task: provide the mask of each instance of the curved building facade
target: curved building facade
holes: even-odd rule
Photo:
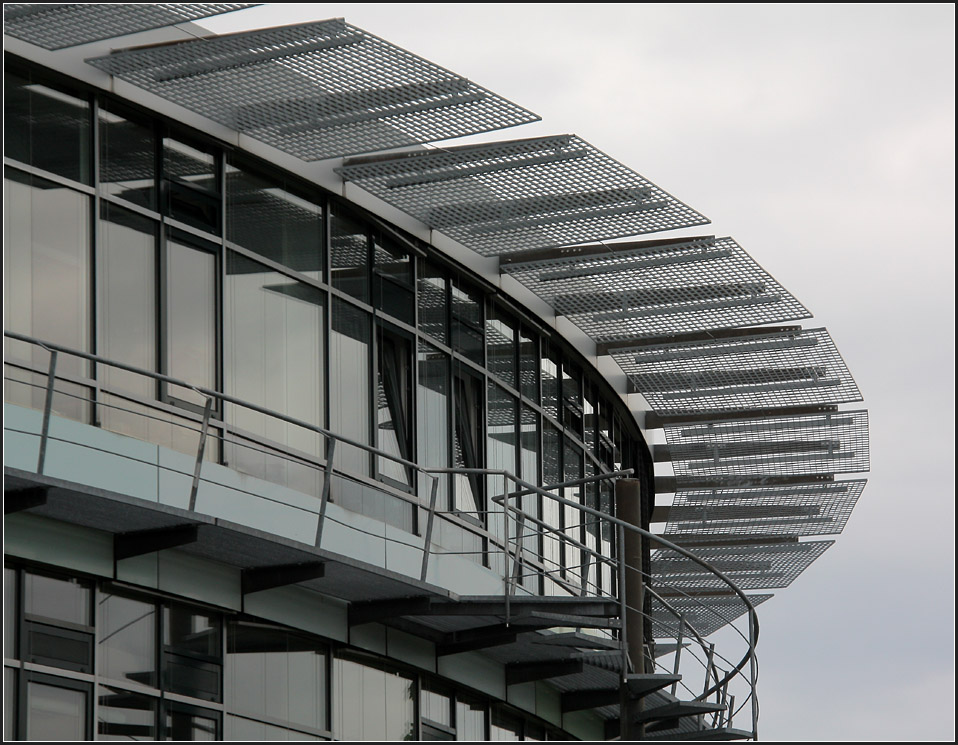
[[[755,606],[786,585],[831,544],[808,538],[840,532],[865,482],[835,476],[868,470],[867,414],[838,408],[861,397],[826,331],[791,325],[809,313],[730,238],[633,238],[708,222],[700,214],[574,134],[438,147],[428,144],[536,121],[534,113],[340,20],[211,37],[193,22],[245,5],[25,5],[7,4],[5,10],[5,521],[4,732],[6,739],[581,739],[757,736]],[[739,649],[717,650],[707,635],[731,624],[739,633]]]

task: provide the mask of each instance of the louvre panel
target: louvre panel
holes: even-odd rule
[[[783,535],[804,536],[836,534],[841,533],[865,486],[866,480],[850,480],[829,483],[732,489],[691,490],[679,491],[674,497],[665,534],[673,538],[682,537],[744,535]]]
[[[737,597],[699,597],[680,596],[664,598],[673,610],[667,609],[659,599],[653,597],[651,626],[653,638],[675,640],[679,632],[679,619],[675,614],[684,615],[687,623],[703,636],[707,636],[745,614],[747,606]],[[773,594],[747,595],[753,606],[757,606],[771,598]],[[690,631],[686,628],[682,635],[687,640],[690,636]]]
[[[608,246],[584,247],[574,255],[505,264],[502,268],[600,343],[630,338],[667,335],[795,320],[810,317],[808,311],[731,238],[707,238],[665,244],[661,242],[612,244]]]
[[[665,428],[675,474],[680,490],[684,479],[693,479],[705,476],[785,476],[860,472],[869,470],[868,431],[867,410],[823,414],[767,417],[669,426]]]
[[[73,3],[69,4],[4,4],[4,33],[50,50],[55,50],[209,17],[259,5],[254,4],[96,4]]]
[[[815,541],[811,542],[757,545],[709,547],[699,547],[694,550],[694,554],[722,573],[742,590],[783,588],[787,586],[835,541]],[[652,580],[654,585],[689,591],[726,590],[727,586],[723,581],[700,565],[673,550],[659,550],[652,553]]]
[[[573,134],[411,153],[347,163],[336,172],[375,195],[484,256],[492,256],[536,248],[610,239],[706,224],[709,220]]]
[[[613,351],[613,356],[637,390],[643,394],[653,410],[660,414],[700,413],[832,404],[861,401],[861,393],[826,329],[802,329],[793,331],[674,344],[654,345]]]
[[[538,120],[536,115],[459,76],[338,19],[121,51],[87,61],[92,65],[155,94],[306,161],[402,147],[499,129]]]

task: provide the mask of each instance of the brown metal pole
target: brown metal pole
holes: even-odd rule
[[[626,642],[630,660],[636,673],[645,673],[645,621],[642,611],[644,604],[643,551],[643,537],[635,531],[625,530],[619,557],[624,564],[625,589],[628,606],[626,610]],[[637,479],[618,479],[615,485],[616,517],[638,527],[643,528],[642,516],[641,481]],[[635,740],[644,738],[644,725],[635,722],[643,708],[643,700],[631,698],[624,680],[620,700],[620,740]]]

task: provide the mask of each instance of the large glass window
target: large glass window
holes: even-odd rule
[[[328,654],[326,648],[310,638],[289,633],[284,630],[257,623],[234,623],[229,626],[226,673],[228,697],[226,703],[230,710],[249,717],[280,721],[322,730],[328,729],[327,700]]]
[[[326,294],[312,286],[295,280],[234,252],[227,253],[224,324],[226,341],[224,378],[227,392],[238,398],[318,426],[325,426],[324,346]],[[316,470],[270,453],[249,443],[230,447],[227,458],[231,465],[247,473],[311,493],[316,492],[320,474]],[[319,434],[239,406],[228,406],[227,416],[230,423],[248,432],[313,456],[322,456],[325,439]]]
[[[216,154],[205,148],[188,144],[167,136],[163,141],[163,161],[164,187],[166,194],[165,211],[168,216],[193,227],[216,234],[221,232],[221,218],[218,161]]]
[[[359,222],[346,215],[330,211],[330,281],[332,286],[359,300],[369,302],[370,242],[367,228]]]
[[[453,348],[464,356],[477,364],[482,365],[484,356],[483,333],[483,317],[482,298],[479,293],[457,281],[452,284],[451,291],[451,338]]]
[[[97,606],[98,647],[100,664],[98,672],[105,677],[119,681],[129,681],[152,687],[158,687],[156,648],[157,616],[155,603],[103,592],[99,596]]]
[[[99,353],[110,359],[150,371],[157,371],[157,227],[154,222],[111,204],[102,203],[99,248],[99,300],[100,328]],[[156,380],[103,365],[100,376],[106,386],[148,398],[156,396]]]
[[[516,344],[517,328],[515,322],[495,306],[486,321],[487,368],[503,382],[514,388],[518,388],[516,380]]]
[[[330,339],[330,429],[336,433],[365,444],[371,442],[370,417],[370,357],[371,323],[369,315],[337,299],[332,300],[332,331]],[[368,474],[370,466],[369,452],[346,444],[337,444],[335,456],[335,465],[337,469],[360,474]]]
[[[415,680],[399,673],[379,668],[375,661],[343,653],[337,656],[334,666],[333,705],[333,734],[337,739],[350,740],[417,740],[416,717]]]
[[[427,343],[420,341],[418,355],[417,425],[418,449],[418,462],[421,466],[441,468],[450,467],[450,362],[449,357]],[[448,491],[449,477],[445,474],[436,474],[439,481],[437,496],[437,506],[442,510],[448,506]],[[420,485],[420,494],[424,499],[430,496],[431,480],[426,478]]]
[[[158,739],[156,722],[159,699],[120,688],[105,686],[99,686],[97,690],[98,704],[96,740],[149,741]]]
[[[414,324],[415,306],[415,287],[412,256],[409,252],[403,249],[393,240],[380,236],[373,241],[373,303],[376,308],[410,325]]]
[[[244,168],[228,165],[226,174],[227,224],[227,236],[229,240],[313,279],[323,280],[323,210],[320,202],[297,194],[281,179],[263,176]]]
[[[405,460],[412,460],[414,456],[412,448],[413,437],[412,422],[412,341],[404,336],[377,325],[377,349],[378,353],[377,380],[377,439],[379,449]],[[379,457],[377,467],[380,478],[397,483],[406,489],[413,486],[413,475],[407,467],[388,458]]]
[[[464,367],[458,366],[454,372],[455,414],[454,439],[454,467],[461,469],[476,469],[483,468],[482,446],[484,413],[482,380],[465,371]],[[475,520],[483,521],[484,515],[482,508],[482,478],[477,472],[466,474],[455,474],[454,508]]]
[[[129,117],[102,107],[98,110],[99,126],[99,179],[104,193],[112,195],[149,209],[156,210],[156,142],[152,128],[148,125],[141,124]]]
[[[24,739],[47,741],[73,741],[90,739],[90,726],[88,710],[89,685],[47,676],[33,676],[26,684],[26,730]]]
[[[4,151],[6,156],[13,159],[78,182],[90,184],[91,122],[90,103],[83,97],[66,89],[33,80],[31,75],[7,72],[5,79],[4,101],[5,105]]]
[[[426,260],[419,260],[418,265],[418,317],[419,330],[444,344],[448,344],[448,328],[449,302],[448,279],[440,269]]]
[[[181,237],[174,237],[168,240],[166,257],[167,295],[166,319],[168,326],[166,349],[168,374],[194,385],[211,389],[216,388],[217,346],[216,321],[216,255],[204,246]],[[197,406],[203,406],[206,399],[198,393],[182,387],[171,387],[170,396]]]
[[[12,169],[5,169],[5,244],[4,299],[6,329],[83,351],[90,351],[90,197],[80,193]],[[58,371],[76,375],[86,374],[87,363],[63,354],[58,363]],[[30,360],[30,347],[14,342],[8,345],[8,354]],[[33,363],[46,365],[47,353],[33,346]]]
[[[222,655],[221,626],[219,617],[182,604],[172,603],[163,607],[163,685],[165,689],[188,696],[213,701],[221,700]]]

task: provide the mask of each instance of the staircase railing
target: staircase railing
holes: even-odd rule
[[[555,492],[631,475],[630,468],[544,486],[531,483],[506,470],[479,468],[429,468],[312,423],[221,392],[190,384],[183,380],[6,330],[5,338],[48,352],[47,365],[5,358],[5,382],[31,390],[31,406],[42,410],[36,473],[44,474],[52,420],[58,401],[71,400],[96,411],[115,409],[196,434],[188,508],[195,511],[205,463],[215,460],[209,449],[210,441],[246,449],[316,473],[318,485],[317,527],[313,545],[321,548],[334,476],[356,478],[354,474],[336,468],[337,451],[346,445],[398,464],[414,475],[413,493],[422,478],[428,483],[428,499],[377,483],[377,488],[425,513],[425,524],[414,531],[422,535],[422,560],[418,580],[427,582],[432,555],[457,553],[434,541],[436,519],[445,520],[478,535],[485,542],[481,559],[502,568],[503,600],[508,624],[511,599],[519,593],[532,594],[523,584],[526,568],[538,578],[551,578],[554,590],[586,597],[614,597],[620,605],[619,651],[622,685],[635,670],[645,672],[647,661],[653,669],[676,673],[692,662],[704,670],[704,688],[697,694],[683,678],[681,685],[697,702],[714,696],[722,708],[712,718],[712,727],[730,727],[733,717],[749,705],[751,717],[749,736],[757,740],[758,718],[756,647],[759,629],[756,611],[748,597],[720,570],[681,546],[612,515]],[[679,554],[720,580],[741,604],[748,625],[745,631],[700,598],[615,558],[627,532],[638,534],[651,544]],[[149,379],[158,383],[190,390],[202,397],[204,404],[193,410],[134,395],[121,388],[108,386],[96,377],[59,369],[64,355]],[[463,520],[460,513],[438,505],[440,478],[446,474],[502,478],[502,493],[490,498],[479,525]],[[226,405],[231,405],[322,437],[325,443],[322,457],[235,427],[221,417]],[[670,603],[663,592],[683,597],[733,630],[746,646],[741,658],[733,663],[716,652],[684,614]],[[671,668],[657,662],[653,650],[643,649],[642,660],[631,660],[624,640],[628,612],[641,614],[661,638],[674,639],[675,649]],[[629,572],[641,574],[646,589],[678,623],[672,632],[643,607],[630,606],[624,590]],[[578,524],[555,526],[520,508],[514,501],[532,493],[578,515]],[[557,540],[561,553],[570,552],[580,555],[578,567],[560,562],[552,567],[542,548],[544,540]],[[610,556],[600,552],[603,525],[616,536]],[[604,565],[616,585],[614,594],[599,581]],[[591,527],[596,546],[575,538],[569,531],[588,532]],[[78,416],[75,411],[67,415],[101,424],[99,413]],[[687,639],[695,643],[704,659],[690,651],[683,655]],[[731,685],[744,683],[745,693],[736,697]],[[103,401],[105,394],[125,405]],[[538,548],[527,547],[531,537]],[[675,683],[670,695],[679,692]]]

